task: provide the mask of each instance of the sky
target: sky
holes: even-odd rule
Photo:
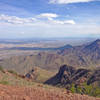
[[[63,38],[64,37],[99,37],[100,35],[100,0],[0,0],[0,38],[55,38],[59,37]]]

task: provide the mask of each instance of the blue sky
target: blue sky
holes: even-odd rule
[[[58,37],[92,37],[99,36],[100,32],[100,0],[0,0],[0,38],[28,38],[37,37],[41,38]]]

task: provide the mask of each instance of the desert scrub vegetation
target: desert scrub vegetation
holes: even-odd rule
[[[0,66],[0,71],[3,72],[4,72],[4,70],[2,66]]]
[[[17,72],[16,72],[13,70],[8,70],[9,73],[16,75],[18,75]]]
[[[100,87],[98,86],[94,86],[91,84],[92,85],[87,85],[87,83],[84,83],[80,86],[75,87],[75,84],[72,84],[70,89],[72,93],[86,94],[87,95],[96,97],[100,97]]]
[[[7,81],[0,81],[0,84],[7,85],[10,83]]]
[[[87,85],[87,83],[83,83],[82,87],[83,86],[81,89],[81,91],[85,94],[96,97],[100,97],[100,88],[97,84],[97,86],[92,85],[94,84]],[[83,91],[83,89],[84,89],[84,90]]]
[[[75,85],[73,84],[72,83],[71,89],[70,89],[72,93],[75,93],[76,91]]]

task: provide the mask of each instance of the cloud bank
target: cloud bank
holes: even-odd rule
[[[64,4],[77,3],[82,3],[87,2],[96,1],[98,0],[50,0],[49,3],[54,4]]]
[[[58,20],[53,18],[57,18],[59,15],[51,13],[43,13],[39,15],[37,15],[33,18],[22,18],[14,16],[10,16],[2,14],[1,16],[0,14],[0,23],[5,23],[9,24],[7,23],[11,24],[24,25],[31,25],[29,24],[33,25],[38,23],[43,24],[41,23],[52,24],[75,24],[75,21],[73,20]],[[45,21],[44,19],[45,17]]]
[[[49,13],[43,13],[38,16],[39,17],[42,18],[40,17],[47,18],[55,18],[59,16],[57,14]]]
[[[45,38],[50,37],[68,37],[73,36],[71,37],[77,36],[75,37],[80,36],[86,36],[90,34],[95,35],[95,34],[99,34],[100,30],[100,25],[95,24],[87,23],[87,20],[86,23],[77,23],[79,22],[75,23],[76,22],[72,19],[73,20],[67,20],[67,18],[64,20],[60,20],[59,16],[60,17],[62,16],[55,14],[54,15],[50,13],[46,14],[48,13],[42,13],[42,14],[34,16],[33,18],[24,18],[13,16],[3,15],[5,14],[0,15],[0,32],[1,36],[5,38],[6,37],[7,39],[9,35],[9,38],[14,37],[22,38],[25,37],[25,38],[30,37],[44,37],[42,38],[47,37]],[[77,25],[74,25],[75,24]]]
[[[32,23],[37,20],[34,18],[22,18],[14,16],[10,16],[2,14],[1,16],[0,14],[0,22],[2,22],[14,24],[25,24]]]

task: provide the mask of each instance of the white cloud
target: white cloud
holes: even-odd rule
[[[26,33],[24,32],[19,33],[23,35]]]
[[[5,15],[1,14],[3,15],[0,15],[0,22],[4,22],[14,24],[27,24],[32,23],[37,20],[34,18],[20,18],[15,16],[11,16]]]
[[[66,24],[72,24],[72,25],[76,24],[74,20],[63,20],[65,21],[57,20],[51,20],[52,23],[59,24],[63,24],[61,25]]]
[[[76,3],[89,2],[94,1],[98,1],[96,0],[50,0],[49,3],[58,4],[65,4]]]
[[[38,18],[47,18],[49,23],[56,24],[75,24],[75,21],[73,20],[62,20],[64,21],[60,20],[52,19],[55,18],[59,17],[59,15],[52,13],[43,13],[39,15],[38,14]]]
[[[17,25],[15,24],[20,25],[32,25],[43,24],[44,23],[49,25],[52,24],[56,25],[56,24],[60,25],[59,24],[63,25],[64,24],[75,24],[75,21],[73,20],[63,20],[53,19],[58,17],[58,15],[57,14],[49,13],[42,13],[42,14],[35,16],[37,17],[31,18],[22,18],[14,16],[2,15],[4,14],[0,15],[0,23],[11,24],[15,25],[13,24]],[[46,18],[46,20],[43,19]]]
[[[46,18],[50,20],[52,20],[52,18],[54,18],[58,17],[58,15],[53,13],[43,13],[39,15],[36,17],[41,18]]]
[[[75,25],[71,25],[76,23],[73,21],[75,20],[61,20],[57,18],[57,19],[48,20],[47,18],[47,21],[40,19],[37,18],[36,21],[32,21],[31,24],[26,24],[28,23],[23,24],[23,23],[21,24],[17,22],[17,24],[14,22],[14,24],[12,24],[13,21],[10,22],[12,23],[11,24],[6,21],[5,20],[12,19],[13,16],[5,16],[7,15],[3,16],[3,17],[2,19],[0,15],[0,33],[1,37],[5,37],[4,38],[9,36],[10,37],[27,37],[25,38],[30,37],[68,37],[73,36],[71,37],[77,36],[75,37],[80,36],[86,36],[90,34],[92,35],[99,34],[100,32],[100,25],[95,23],[95,24],[88,23],[86,19],[86,22],[85,20],[83,25],[83,23],[78,23]],[[17,17],[18,19],[16,20],[22,19],[24,18],[21,18]],[[2,24],[1,20],[2,21],[4,20],[4,23]],[[29,19],[30,18],[25,18],[25,20]],[[15,17],[14,19],[15,21]],[[31,17],[30,19],[32,19]]]

